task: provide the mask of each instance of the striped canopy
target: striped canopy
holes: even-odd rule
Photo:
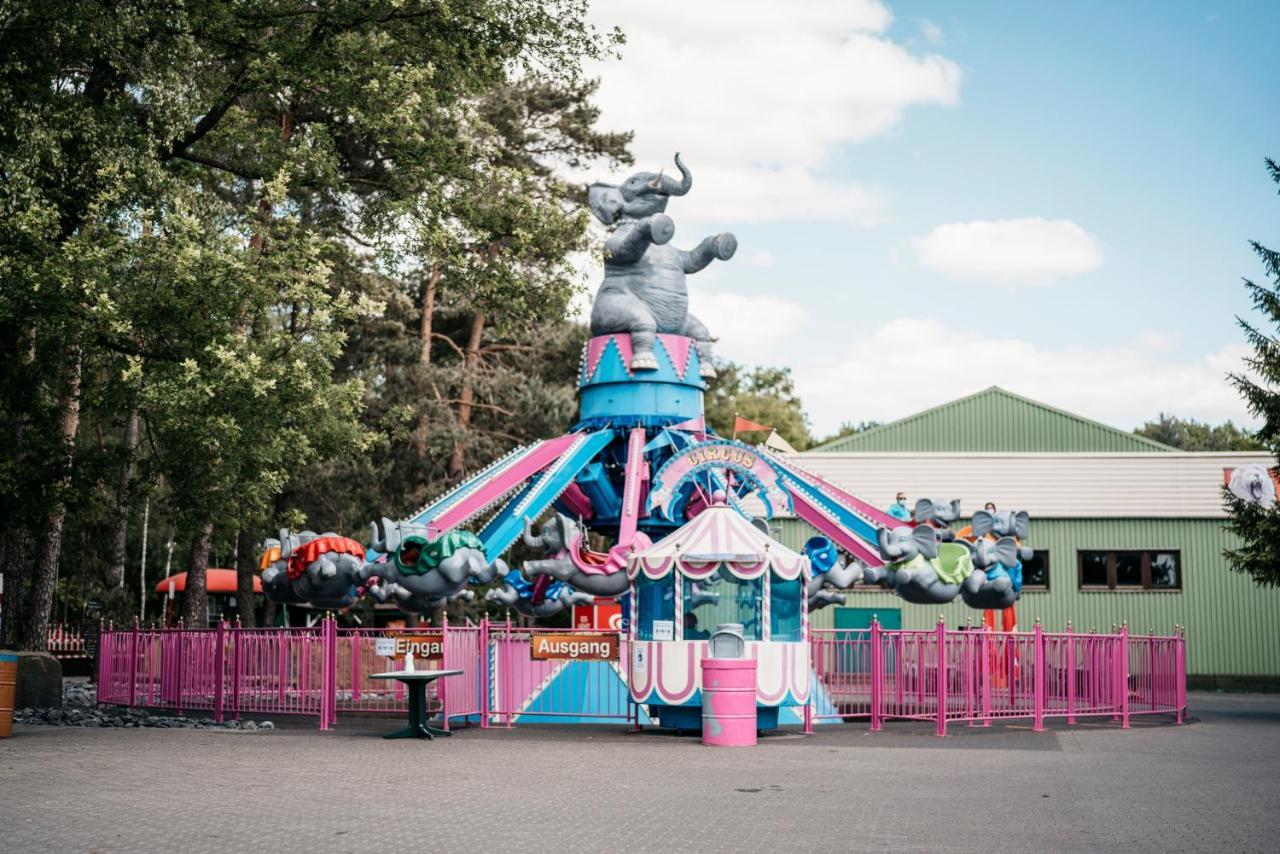
[[[658,579],[674,571],[692,579],[705,579],[722,567],[738,578],[755,579],[770,569],[785,580],[810,575],[809,558],[788,548],[761,531],[729,505],[717,502],[709,506],[691,521],[643,551],[632,554],[628,560],[628,575],[633,580],[642,572],[647,578]]]

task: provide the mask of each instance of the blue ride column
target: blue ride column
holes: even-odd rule
[[[627,332],[592,337],[584,350],[579,376],[580,412],[576,430],[606,427],[629,428],[637,426],[662,427],[696,418],[703,414],[703,393],[706,388],[696,342],[683,336],[659,334],[655,346],[657,370],[633,370],[629,367],[632,356],[630,336]]]

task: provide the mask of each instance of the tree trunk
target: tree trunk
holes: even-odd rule
[[[251,628],[256,627],[256,600],[253,583],[256,576],[257,564],[253,538],[247,529],[241,529],[237,535],[236,548],[237,598],[237,612],[244,627]]]
[[[75,450],[75,440],[79,424],[82,363],[83,354],[79,346],[74,346],[71,351],[64,389],[59,404],[59,430],[62,448],[61,470],[57,476],[54,502],[48,513],[43,533],[44,539],[32,580],[26,618],[20,645],[23,650],[46,651],[50,616],[58,571],[66,506],[64,494],[71,484]]]
[[[0,638],[0,648],[15,649],[20,646],[27,614],[25,607],[29,600],[30,574],[34,553],[34,547],[30,527],[20,520],[8,520],[0,547],[3,551],[3,558],[0,565],[4,580],[3,615],[3,634]]]
[[[127,458],[121,470],[117,491],[117,517],[110,577],[111,584],[118,589],[124,588],[127,544],[129,524],[131,514],[132,484],[136,469],[136,459],[135,455],[139,442],[139,413],[136,407],[130,410],[125,429],[124,442]]]
[[[213,523],[206,523],[200,529],[193,541],[188,562],[182,616],[188,628],[206,628],[208,623],[207,594],[206,574],[211,546]]]
[[[465,353],[462,386],[459,397],[457,421],[461,434],[455,444],[449,463],[449,473],[451,478],[458,478],[463,474],[465,463],[465,436],[469,426],[474,398],[474,375],[479,359],[479,353],[482,335],[486,320],[484,313],[478,311],[474,315],[467,347]]]
[[[441,267],[437,264],[432,267],[424,288],[420,333],[419,369],[423,376],[430,367],[431,357],[434,304],[438,285],[441,275]],[[417,483],[415,487],[415,499],[420,503],[426,499],[426,456],[429,422],[429,409],[425,402],[421,402],[415,437],[415,451],[418,464]]]

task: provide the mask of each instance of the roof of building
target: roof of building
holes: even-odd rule
[[[880,507],[890,506],[899,490],[905,492],[912,507],[918,498],[948,501],[959,497],[965,517],[991,500],[1001,509],[1029,511],[1033,518],[1225,518],[1222,490],[1230,470],[1249,463],[1273,466],[1275,461],[1266,452],[1086,453],[805,453],[798,455],[806,469]]]
[[[866,431],[837,439],[812,449],[809,453],[874,452],[909,452],[1086,453],[1097,452],[1130,453],[1184,453],[1167,445],[1025,398],[995,385],[982,391]]]

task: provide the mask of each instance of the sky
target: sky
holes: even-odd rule
[[[676,150],[694,174],[693,191],[667,206],[676,226],[675,246],[690,248],[706,235],[731,230],[740,242],[736,257],[688,278],[692,310],[710,326],[721,355],[744,363],[789,366],[817,436],[848,422],[893,420],[993,385],[1129,430],[1162,413],[1256,426],[1226,377],[1249,351],[1234,318],[1252,311],[1241,278],[1264,278],[1248,240],[1280,247],[1280,199],[1263,166],[1263,157],[1280,158],[1279,54],[1273,44],[1280,6],[1273,2],[943,2],[708,0],[593,0],[591,18],[599,28],[621,27],[628,38],[620,57],[593,66],[604,128],[635,131],[636,170],[672,170]],[[602,274],[598,268],[586,272],[592,290]]]

